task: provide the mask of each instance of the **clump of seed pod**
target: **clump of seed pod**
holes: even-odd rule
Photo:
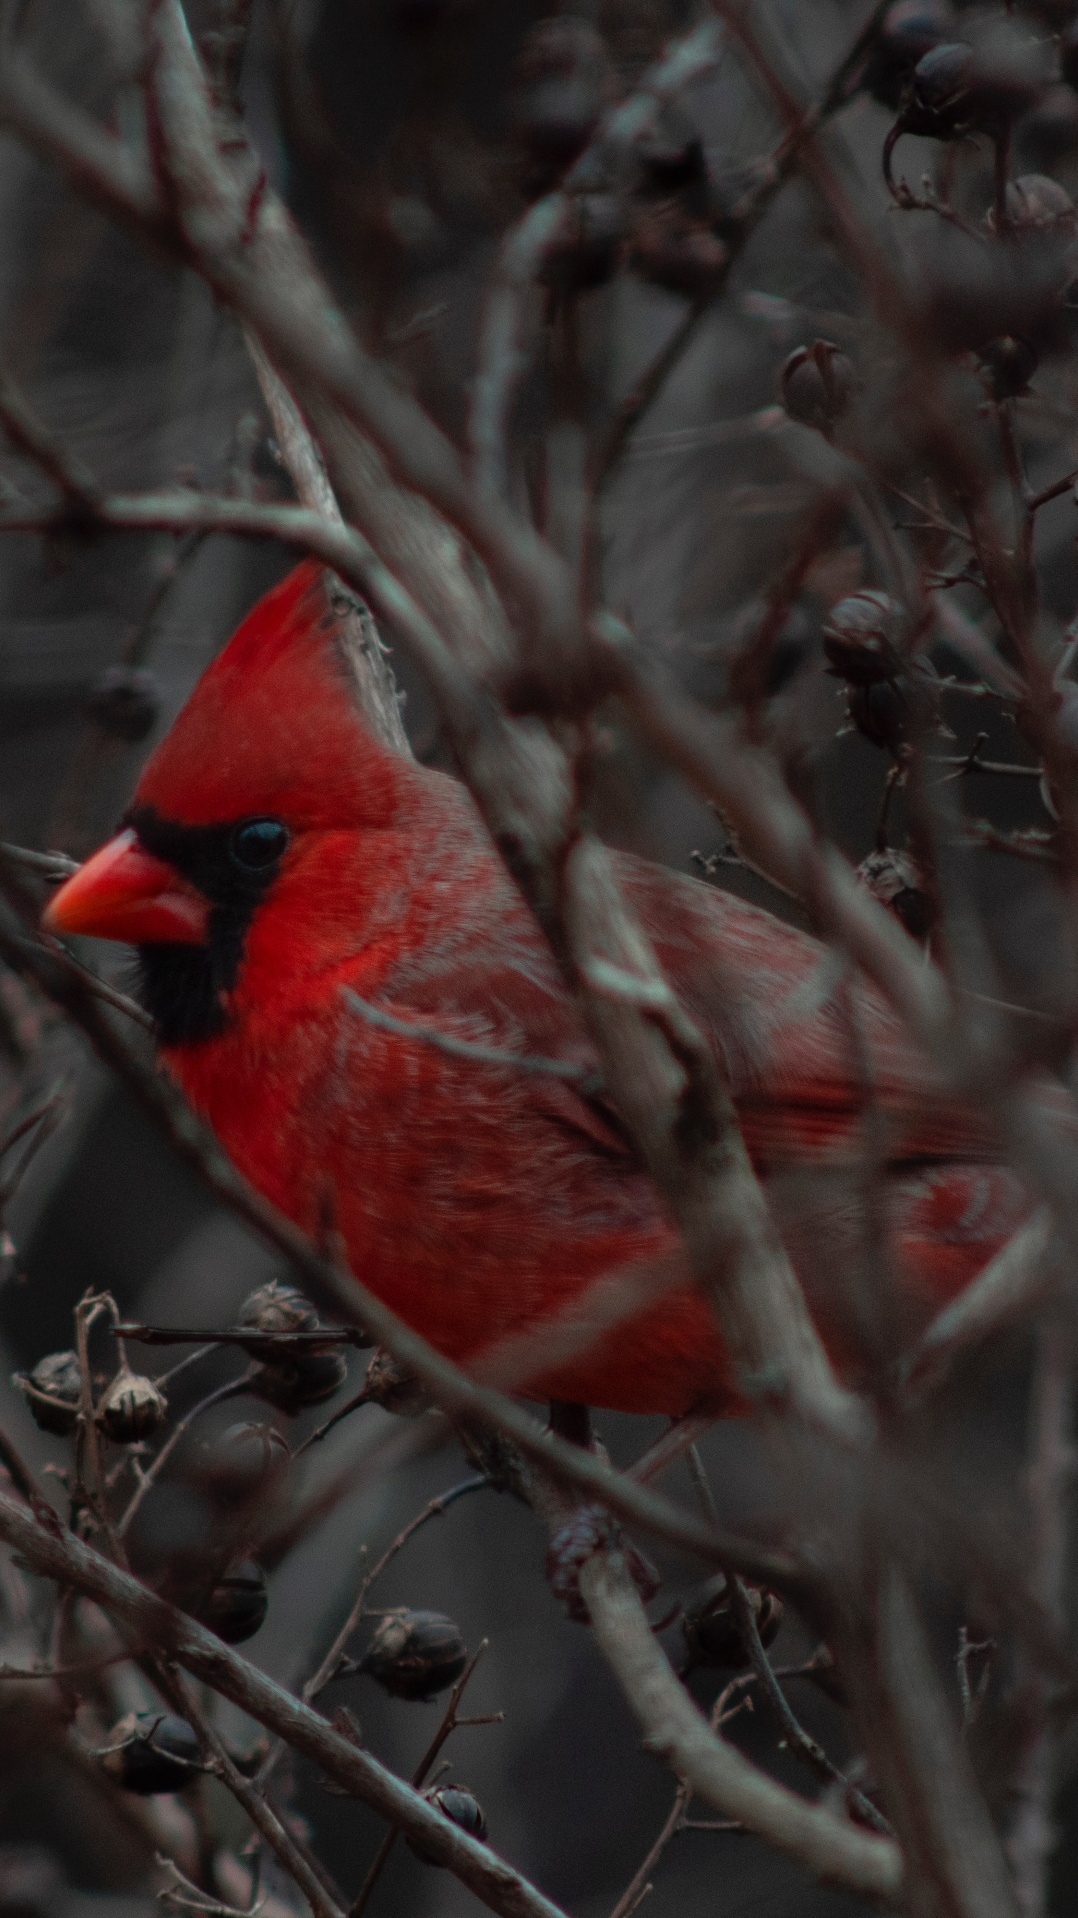
[[[142,1797],[181,1791],[201,1771],[201,1754],[197,1737],[188,1722],[171,1714],[149,1713],[131,1713],[118,1722],[112,1733],[113,1748],[101,1760],[102,1768],[123,1788]]]
[[[434,1611],[399,1608],[385,1614],[357,1669],[374,1680],[393,1696],[410,1701],[427,1701],[449,1688],[461,1676],[467,1661],[467,1649],[459,1628],[450,1617]]]
[[[818,337],[811,345],[797,348],[789,355],[782,368],[780,382],[783,405],[790,418],[813,427],[830,438],[838,421],[849,405],[853,388],[853,367],[848,357],[832,342]]]
[[[156,723],[161,709],[160,688],[154,675],[146,669],[117,665],[107,669],[94,684],[87,699],[86,708],[89,715],[106,734],[128,744],[138,743],[147,737]]]
[[[347,1363],[340,1350],[296,1349],[261,1364],[247,1389],[290,1416],[307,1407],[323,1403],[339,1390],[347,1375]],[[242,1329],[272,1334],[305,1333],[321,1330],[322,1323],[316,1310],[297,1288],[275,1280],[257,1289],[241,1306],[236,1323]]]
[[[81,1392],[81,1377],[78,1359],[74,1351],[60,1351],[48,1355],[38,1361],[29,1374],[14,1374],[14,1382],[23,1393],[32,1416],[39,1428],[55,1436],[68,1437],[76,1430]]]
[[[257,1562],[246,1558],[232,1565],[214,1585],[192,1615],[228,1644],[241,1644],[256,1634],[266,1618],[269,1603],[265,1575]]]
[[[110,1384],[97,1406],[96,1418],[107,1437],[117,1444],[134,1444],[150,1436],[163,1422],[167,1415],[167,1399],[151,1378],[134,1373],[125,1365]]]
[[[738,1670],[746,1668],[750,1661],[735,1615],[726,1578],[720,1577],[707,1585],[698,1600],[682,1617],[682,1627],[691,1666],[704,1666]],[[783,1618],[783,1603],[774,1593],[747,1586],[746,1594],[753,1611],[760,1640],[765,1648],[773,1643]]]
[[[450,1784],[443,1784],[428,1789],[422,1794],[429,1804],[460,1829],[480,1842],[485,1842],[487,1835],[487,1825],[484,1813],[473,1793],[464,1786]],[[418,1841],[409,1838],[408,1843],[415,1855],[425,1863],[435,1865],[440,1862]]]

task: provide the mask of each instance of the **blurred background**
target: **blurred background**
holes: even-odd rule
[[[853,278],[810,193],[794,178],[776,197],[712,302],[717,245],[778,131],[730,54],[667,115],[628,227],[596,193],[588,232],[547,290],[513,424],[514,484],[570,554],[582,538],[584,463],[644,369],[692,317],[692,336],[606,481],[594,533],[601,592],[707,701],[723,697],[728,670],[842,454],[781,406],[780,372],[790,352],[822,335],[865,370],[883,354]],[[483,296],[502,232],[584,147],[598,118],[698,10],[677,0],[595,0],[550,11],[518,0],[254,0],[240,83],[269,176],[295,209],[354,324],[458,439],[464,432]],[[139,248],[9,137],[0,135],[0,363],[99,482],[132,491],[167,482],[289,496],[241,335],[197,281]],[[291,564],[285,552],[228,539],[8,537],[0,548],[0,828],[8,841],[84,856],[112,826],[147,752],[241,615]],[[540,1528],[512,1498],[483,1491],[425,1527],[387,1574],[377,1603],[429,1606],[456,1618],[470,1648],[490,1640],[468,1695],[469,1710],[505,1721],[454,1735],[451,1774],[477,1792],[496,1847],[580,1918],[610,1913],[668,1811],[674,1783],[650,1757],[586,1630],[565,1620],[545,1586]],[[70,1343],[72,1309],[87,1288],[111,1290],[125,1316],[180,1327],[222,1325],[278,1269],[269,1253],[211,1203],[75,1038],[7,977],[0,978],[0,1093],[70,1087],[71,1115],[35,1161],[6,1219],[13,1243],[0,1293],[0,1418],[34,1462],[61,1464],[65,1447],[38,1431],[7,1375]],[[0,1918],[81,1918],[149,1909],[154,1834],[34,1728],[33,1687],[0,1684]],[[306,1456],[289,1493],[298,1506],[328,1486],[326,1514],[270,1575],[270,1611],[249,1655],[289,1685],[309,1674],[352,1599],[363,1545],[376,1554],[429,1497],[467,1474],[455,1446],[366,1483],[363,1461],[398,1425],[367,1407]],[[842,536],[804,576],[775,654],[770,716],[823,823],[858,860],[872,849],[889,755],[846,725],[844,688],[821,670],[820,625],[836,599],[881,581],[878,527],[853,512]],[[610,719],[591,803],[606,836],[685,871],[703,869],[783,913],[793,909],[742,868],[713,862],[727,844],[720,822],[668,771],[653,767]],[[690,1830],[668,1850],[647,1903],[656,1918],[685,1911],[818,1917],[852,1907],[746,1837]],[[1035,865],[993,856],[973,866],[1006,989],[1034,1008],[1049,999],[1058,964],[1053,902]],[[91,108],[112,101],[131,48],[124,0],[30,0],[21,27],[53,76]],[[1024,1450],[1026,1354],[1012,1345],[988,1353],[954,1400],[973,1468],[1000,1488],[1019,1484]],[[870,13],[863,0],[769,0],[761,10],[814,94],[822,90]],[[890,246],[910,250],[925,224],[887,211],[879,154],[894,111],[862,90],[835,122],[831,150]],[[1035,481],[1076,463],[1070,313],[1022,403],[1022,429]],[[345,1893],[358,1890],[383,1834],[363,1808],[323,1792],[297,1764],[287,1788]],[[395,1702],[360,1675],[333,1687],[379,1756],[408,1774],[437,1724],[439,1706]],[[1054,83],[1019,125],[1019,164],[1078,187],[1078,93]],[[460,1884],[397,1846],[370,1910],[446,1918],[472,1902]],[[767,1508],[767,1471],[748,1434],[731,1426],[704,1446],[723,1514]],[[1065,624],[1075,613],[1072,499],[1063,497],[1040,516],[1037,554],[1047,606]],[[165,1554],[191,1521],[189,1453],[144,1510],[143,1550]],[[409,731],[421,759],[450,765],[423,686],[397,661]],[[982,807],[1001,829],[1046,823],[1035,780],[1001,782]],[[1078,1882],[1078,1831],[1064,1778],[1055,1901],[1064,1910]],[[807,1725],[843,1758],[844,1716],[808,1683],[797,1701]],[[755,1713],[734,1734],[791,1781],[812,1788]],[[599,1428],[617,1460],[632,1458],[656,1433],[646,1422],[603,1417]],[[956,155],[960,192],[988,203],[992,155],[975,144]],[[814,1640],[790,1617],[775,1647],[780,1662],[797,1662]],[[997,721],[948,710],[960,751]],[[170,1402],[180,1412],[225,1371],[216,1358]],[[1030,27],[1050,41],[1072,9],[1032,12]],[[911,140],[902,161],[911,181],[938,156]],[[209,0],[188,10],[203,36],[222,26]],[[266,1406],[239,1400],[226,1418],[267,1418]],[[3,466],[12,484],[35,484],[13,452]],[[672,1605],[692,1573],[667,1564]],[[719,1673],[693,1677],[702,1701],[718,1693]],[[294,1442],[319,1413],[279,1421]]]

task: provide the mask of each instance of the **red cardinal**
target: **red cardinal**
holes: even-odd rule
[[[635,1317],[600,1332],[588,1349],[527,1379],[528,1394],[652,1414],[737,1405],[721,1344],[662,1206],[602,1098],[579,1079],[515,1066],[506,1055],[598,1068],[570,992],[460,783],[390,753],[364,727],[347,654],[316,567],[303,564],[261,601],[209,669],[145,769],[120,831],[57,892],[44,918],[49,930],[132,942],[138,949],[141,998],[156,1022],[161,1058],[252,1184],[312,1235],[332,1216],[357,1276],[445,1354],[466,1365],[491,1346],[567,1317],[600,1276],[629,1269],[662,1289]],[[881,1002],[865,990],[853,996],[874,1082],[875,1128],[868,1125],[849,1024],[819,943],[731,895],[622,854],[616,868],[687,1010],[710,1036],[733,1083],[744,1133],[829,1346],[848,1371],[866,1356],[858,1339],[890,1285],[889,1338],[962,1288],[1016,1227],[1030,1203],[969,1112],[950,1103]],[[865,1176],[882,1117],[886,1162],[882,1180]],[[457,1056],[430,1035],[465,1043]]]

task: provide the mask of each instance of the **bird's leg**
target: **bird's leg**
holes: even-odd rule
[[[565,1604],[569,1619],[586,1624],[591,1621],[579,1588],[579,1570],[596,1551],[612,1545],[619,1545],[644,1604],[654,1597],[661,1583],[655,1568],[633,1544],[622,1537],[618,1526],[603,1506],[596,1504],[575,1504],[566,1520],[552,1532],[546,1560],[546,1574],[554,1596]],[[550,1430],[568,1442],[590,1450],[600,1450],[592,1429],[589,1407],[569,1401],[553,1400],[550,1404]]]

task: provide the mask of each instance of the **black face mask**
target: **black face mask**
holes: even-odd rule
[[[163,818],[153,808],[135,806],[122,823],[134,830],[146,851],[168,862],[211,903],[206,944],[148,944],[139,947],[138,997],[154,1021],[159,1043],[169,1046],[196,1043],[220,1033],[228,1024],[224,999],[235,985],[252,916],[273,884],[291,839],[287,828],[275,818],[255,817],[213,826],[185,826]]]

